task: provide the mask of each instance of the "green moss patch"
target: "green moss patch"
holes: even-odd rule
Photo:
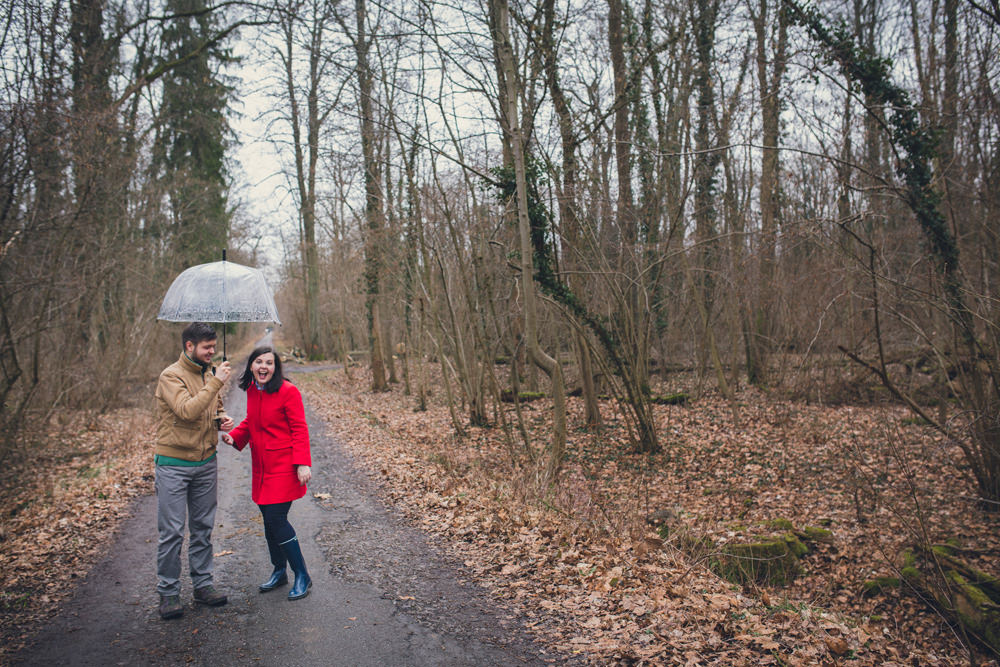
[[[904,552],[901,573],[909,586],[921,599],[930,603],[946,616],[959,623],[974,637],[995,652],[1000,653],[1000,579],[974,567],[959,557],[957,544],[918,545],[915,549]]]
[[[649,401],[654,404],[669,405],[683,405],[688,403],[689,399],[689,395],[684,392],[666,395],[652,396]]]
[[[969,582],[954,570],[949,570],[946,575],[947,579],[953,586],[954,612],[960,622],[974,635],[1000,654],[1000,606],[985,593],[981,588]]]
[[[873,596],[891,590],[898,589],[901,582],[898,577],[886,576],[881,576],[864,582],[862,592],[863,596]]]
[[[833,543],[833,533],[829,529],[816,526],[805,526],[800,533],[800,537],[806,541],[828,543]]]
[[[522,391],[517,393],[516,401],[520,403],[529,402],[542,399],[546,397],[546,393],[541,392]],[[515,397],[513,392],[509,390],[504,390],[501,394],[501,400],[504,402],[511,403],[515,402]]]
[[[798,529],[790,519],[779,517],[756,524],[756,528],[764,534],[750,535],[740,541],[714,547],[715,555],[709,561],[709,567],[718,575],[735,584],[743,586],[751,585],[782,586],[794,580],[802,571],[801,559],[811,552],[810,544],[817,542],[833,542],[833,533],[825,528],[810,526]],[[743,533],[749,529],[739,521],[729,525],[732,532]]]
[[[721,554],[710,561],[710,567],[718,575],[736,584],[743,585],[751,584],[780,586],[789,583],[801,572],[800,557],[808,552],[808,548],[791,532],[781,536],[750,543],[725,545],[721,549]]]

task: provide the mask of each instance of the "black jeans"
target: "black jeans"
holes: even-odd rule
[[[275,544],[281,544],[295,537],[296,533],[287,518],[292,502],[288,501],[284,503],[258,505],[262,515],[265,535],[269,542],[273,540]]]

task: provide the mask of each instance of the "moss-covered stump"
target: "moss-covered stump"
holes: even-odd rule
[[[650,397],[650,402],[654,404],[665,405],[686,405],[689,399],[689,395],[684,392],[666,395],[658,395]]]
[[[1000,601],[1000,578],[980,570],[972,566],[958,557],[958,548],[952,544],[939,544],[931,546],[929,551],[925,548],[919,550],[926,555],[933,554],[933,557],[945,567],[956,571],[972,584],[981,589],[994,601]]]
[[[772,529],[786,531],[794,531],[794,524],[789,520],[785,518],[777,518],[764,522],[766,526]]]
[[[947,570],[946,577],[953,587],[954,609],[959,621],[975,636],[1000,655],[1000,600],[991,599],[982,588],[968,581],[954,570]]]
[[[833,542],[833,533],[829,529],[816,526],[807,526],[795,532],[804,542],[819,542],[829,544]]]
[[[899,588],[901,583],[899,577],[885,576],[881,576],[864,582],[862,586],[862,595],[868,597]]]
[[[924,600],[930,602],[951,619],[959,624],[970,634],[994,652],[1000,654],[1000,579],[978,569],[961,559],[953,545],[944,544],[931,546],[921,545],[904,553],[901,574],[908,587]]]
[[[545,398],[545,393],[539,392],[522,391],[517,394],[516,398],[517,402],[522,403],[529,402]],[[515,402],[515,398],[514,393],[510,390],[503,390],[501,393],[501,401],[509,403]]]
[[[801,572],[800,558],[808,552],[808,548],[794,533],[789,532],[782,535],[748,543],[729,544],[721,547],[719,555],[710,560],[710,568],[720,576],[736,584],[745,585],[751,584],[780,586],[789,583]]]
[[[833,542],[834,540],[832,531],[826,528],[817,526],[806,526],[797,529],[791,520],[779,517],[765,521],[760,525],[771,530],[777,531],[790,532],[799,538],[802,542],[809,543],[819,542],[828,544]]]
[[[812,550],[810,545],[818,542],[829,543],[833,541],[833,534],[826,528],[807,526],[799,529],[788,518],[772,518],[749,528],[741,522],[732,523],[729,528],[735,533],[744,535],[738,541],[717,545],[704,537],[694,540],[689,535],[687,541],[678,539],[678,548],[697,560],[707,553],[713,554],[707,561],[710,569],[718,575],[733,583],[743,586],[751,585],[782,586],[791,582],[802,570],[801,560]],[[672,535],[667,522],[653,521],[661,516],[653,512],[646,520],[659,526],[660,537],[666,539]]]

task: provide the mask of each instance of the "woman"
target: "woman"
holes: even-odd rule
[[[296,577],[287,598],[295,601],[308,595],[311,583],[295,532],[287,517],[292,501],[306,495],[306,485],[311,477],[311,461],[308,428],[305,420],[303,403],[299,390],[283,378],[281,362],[272,347],[257,347],[251,354],[238,386],[247,392],[247,416],[234,430],[222,434],[223,440],[241,451],[249,442],[252,456],[252,498],[261,511],[273,571],[269,579],[258,587],[261,592],[267,592],[287,583],[286,562]]]

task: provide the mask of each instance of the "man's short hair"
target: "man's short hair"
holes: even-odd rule
[[[183,330],[182,337],[182,345],[186,348],[186,343],[190,341],[196,346],[203,341],[217,340],[217,334],[214,328],[209,324],[202,322],[192,322]]]

